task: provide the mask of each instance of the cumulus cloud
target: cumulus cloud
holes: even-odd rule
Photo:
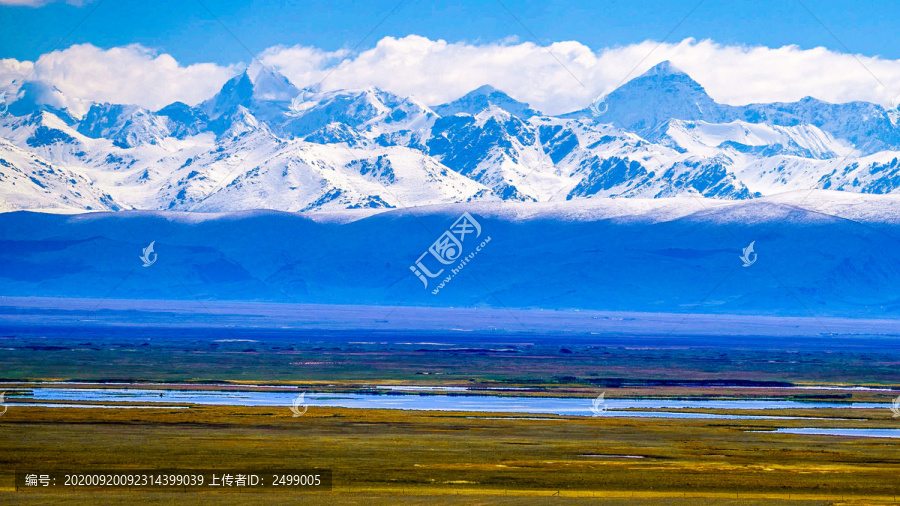
[[[718,102],[736,105],[758,102],[793,101],[809,96],[836,103],[863,99],[890,107],[900,89],[900,61],[832,52],[824,48],[804,49],[794,46],[777,48],[722,45],[708,40],[686,39],[678,43],[660,44],[652,41],[595,51],[576,41],[557,42],[545,48],[529,42],[483,44],[453,43],[416,36],[384,38],[373,48],[331,66],[310,66],[310,59],[285,57],[288,52],[298,53],[309,48],[285,48],[268,51],[264,61],[274,65],[299,86],[314,84],[324,78],[323,89],[363,87],[373,85],[404,95],[413,95],[429,104],[437,104],[452,100],[483,84],[490,84],[547,113],[558,114],[586,107],[596,97],[637,76],[664,60],[669,60],[696,79]]]
[[[388,37],[380,40],[374,48],[326,67],[310,68],[303,59],[281,58],[278,50],[265,54],[262,62],[273,65],[299,86],[320,85],[326,90],[375,86],[403,95],[412,96],[432,105],[452,100],[484,84],[490,84],[520,100],[531,102],[548,110],[559,110],[590,102],[591,90],[580,85],[550,53],[531,43],[514,44],[508,43],[481,44],[451,43],[442,40],[434,41],[418,36],[409,36],[399,39]],[[565,66],[583,65],[580,59],[594,57],[590,49],[578,43],[558,43],[552,49],[565,57]],[[296,52],[305,48],[295,47],[283,50]],[[575,68],[582,75],[584,68]]]
[[[336,64],[340,62],[349,55],[350,50],[340,50],[330,52],[311,47],[297,46],[288,47],[284,46],[277,46],[266,50],[257,57],[264,64],[283,71],[288,70],[285,74],[294,84],[303,87],[316,84],[322,80]]]
[[[14,80],[39,80],[53,85],[69,96],[95,101],[139,105],[152,109],[156,109],[176,101],[195,104],[215,94],[227,80],[239,70],[238,66],[223,67],[212,63],[204,63],[182,66],[170,55],[157,53],[138,44],[104,50],[89,44],[80,44],[44,55],[35,69],[34,62],[22,62],[11,59],[0,60],[0,85],[7,85]]]
[[[412,35],[400,38],[384,37],[372,48],[355,55],[346,50],[328,51],[306,46],[276,46],[263,51],[258,57],[267,65],[275,66],[299,87],[321,84],[324,90],[376,86],[406,96],[413,96],[432,106],[449,101],[487,83],[544,112],[557,115],[586,107],[592,100],[667,59],[696,79],[717,102],[738,105],[756,102],[795,101],[807,95],[835,103],[863,100],[890,106],[900,93],[900,61],[871,56],[841,54],[822,48],[731,46],[705,40],[686,39],[680,42],[660,44],[652,41],[595,50],[575,41],[558,42],[546,47],[513,39],[492,43],[449,42]],[[241,63],[228,66],[205,63],[182,66],[170,56],[136,45],[103,50],[87,44],[48,54],[29,79],[39,79],[55,85],[66,94],[90,100],[137,104],[154,109],[177,100],[195,104],[215,94],[225,81],[245,66]],[[32,63],[0,59],[0,86],[31,71]]]

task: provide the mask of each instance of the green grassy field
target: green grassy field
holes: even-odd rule
[[[507,414],[424,412],[314,408],[296,419],[285,407],[257,408],[196,406],[186,410],[41,408],[12,404],[0,421],[4,450],[0,457],[0,502],[28,504],[166,503],[241,504],[283,501],[292,498],[277,493],[63,492],[48,494],[12,491],[12,470],[37,464],[59,470],[167,468],[332,468],[334,475],[333,492],[302,494],[305,502],[328,504],[545,504],[551,497],[560,504],[602,500],[614,504],[772,504],[891,503],[900,492],[900,447],[896,440],[809,436],[748,432],[788,426],[897,427],[888,410],[853,411],[856,420],[776,421],[638,419],[555,417],[551,420],[509,419]],[[837,417],[852,416],[847,410],[816,410],[819,416]]]
[[[498,414],[314,408],[296,419],[286,407],[230,407],[192,406],[188,409],[83,409],[24,406],[13,395],[0,422],[0,504],[247,504],[304,502],[314,504],[576,504],[891,504],[900,493],[900,440],[765,433],[781,427],[900,428],[889,410],[811,409],[743,413],[818,417],[814,420],[720,420],[537,416]],[[897,385],[898,356],[886,341],[860,347],[843,341],[779,348],[777,341],[752,347],[678,346],[603,344],[549,344],[537,340],[469,347],[399,343],[304,340],[250,335],[252,340],[183,337],[173,336],[47,337],[38,334],[0,336],[6,352],[0,354],[3,388],[11,392],[33,388],[27,381],[52,380],[162,382],[141,388],[240,389],[240,385],[297,386],[313,392],[376,392],[375,385],[465,386],[482,395],[577,396],[588,402],[602,391],[613,398],[768,399],[885,403],[897,395],[883,388]],[[334,490],[329,492],[286,494],[271,491],[246,493],[136,491],[14,492],[13,471],[37,465],[60,470],[252,468],[258,469],[327,467],[334,471]],[[882,390],[806,390],[786,387],[814,384],[878,385]]]
[[[806,383],[897,384],[900,356],[890,341],[874,339],[864,345],[850,346],[843,339],[781,343],[770,338],[761,344],[734,343],[718,347],[713,340],[685,340],[664,346],[657,342],[646,344],[636,337],[633,344],[610,343],[604,338],[553,345],[543,336],[520,336],[515,343],[439,346],[425,344],[380,342],[388,337],[361,335],[358,342],[330,341],[321,337],[310,339],[237,334],[250,341],[233,341],[231,334],[222,331],[202,338],[184,338],[173,332],[161,337],[151,332],[107,337],[86,336],[66,338],[64,334],[0,335],[0,380],[54,379],[136,381],[214,381],[267,382],[318,381],[325,382],[418,381],[422,380],[544,385],[577,384],[601,387],[621,387],[624,380],[636,385],[643,381],[737,381]],[[401,339],[446,341],[450,338],[430,336]]]

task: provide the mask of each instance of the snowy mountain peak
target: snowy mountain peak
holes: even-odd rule
[[[687,74],[679,68],[674,65],[671,61],[666,60],[654,66],[639,77],[656,76],[661,76],[682,75],[687,76]]]
[[[88,137],[111,139],[116,146],[123,148],[135,147],[144,144],[155,144],[171,134],[164,119],[138,106],[111,104],[94,104],[89,110],[78,126],[78,132]]]
[[[201,106],[209,117],[216,118],[240,105],[247,107],[251,104],[253,93],[253,83],[248,74],[246,72],[234,77],[227,81],[216,95],[201,104]]]
[[[10,100],[9,111],[12,115],[21,116],[27,115],[40,111],[50,111],[71,125],[84,115],[91,106],[91,102],[66,96],[57,87],[38,81],[26,81],[12,94],[16,99]]]
[[[433,109],[442,116],[449,116],[462,113],[476,116],[480,113],[493,107],[499,108],[521,119],[527,119],[541,114],[537,111],[530,108],[528,104],[516,100],[490,85],[484,85],[451,102],[437,106]]]
[[[501,91],[496,88],[488,84],[485,84],[474,90],[467,95],[489,95]]]
[[[722,120],[722,107],[709,96],[701,85],[669,62],[665,60],[638,77],[629,81],[604,98],[608,111],[598,119],[602,122],[615,125],[651,138],[671,119],[718,121]],[[590,109],[585,109],[580,115],[590,115]]]
[[[435,116],[434,112],[416,100],[402,97],[375,87],[370,87],[362,89],[329,91],[306,97],[302,103],[292,105],[288,120],[281,127],[286,135],[297,137],[312,135],[316,138],[333,138],[330,134],[320,131],[333,123],[341,123],[373,138],[385,137],[379,139],[378,143],[384,145],[396,144],[393,134],[404,131],[407,139],[412,130],[419,130],[429,127]]]
[[[263,101],[289,101],[295,98],[301,92],[286,77],[272,67],[264,66],[255,59],[244,73],[251,82],[253,91],[252,94],[253,99]]]
[[[708,106],[716,103],[708,95],[703,87],[691,77],[667,61],[663,61],[640,76],[628,82],[610,94],[611,97],[616,96],[629,99],[639,94],[643,96],[644,100],[663,101],[670,104],[685,102],[690,106],[694,104]]]
[[[292,101],[300,94],[300,90],[291,83],[285,76],[273,69],[254,62],[242,73],[227,81],[216,95],[199,106],[211,118],[215,119],[224,114],[230,114],[239,106],[243,106],[259,117],[267,119],[281,118],[284,112],[288,110]]]
[[[207,128],[209,124],[209,117],[199,108],[195,107],[191,107],[182,102],[175,102],[155,112],[155,114],[159,116],[168,118],[172,135],[177,138],[183,138],[187,136],[198,134]]]

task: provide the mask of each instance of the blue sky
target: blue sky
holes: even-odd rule
[[[565,0],[539,2],[518,0],[503,0],[510,13],[494,0],[425,1],[406,0],[388,17],[398,0],[322,1],[202,0],[237,38],[240,44],[196,0],[108,0],[79,7],[56,1],[40,7],[0,6],[3,29],[0,33],[0,57],[32,60],[54,48],[91,9],[97,9],[62,42],[62,49],[76,43],[90,43],[102,49],[136,43],[173,55],[180,63],[211,62],[226,64],[248,60],[246,48],[255,53],[276,45],[304,45],[329,50],[351,48],[363,41],[361,49],[371,48],[383,36],[400,37],[411,34],[454,42],[493,42],[516,36],[522,41],[533,40],[532,34],[543,42],[576,40],[594,49],[662,39],[697,5],[697,0],[615,0],[600,2]],[[895,28],[898,17],[896,4],[879,0],[862,3],[804,0],[804,5],[794,0],[704,0],[667,40],[708,39],[727,45],[761,45],[773,47],[795,44],[805,49],[821,46],[844,53],[844,45],[854,53],[900,59],[900,34]],[[837,41],[802,5],[806,6],[841,42]],[[0,0],[0,3],[27,2],[32,0]],[[366,36],[384,18],[383,24]]]
[[[697,80],[717,102],[735,105],[796,100],[809,96],[835,103],[863,100],[894,107],[900,100],[900,33],[895,29],[896,7],[880,0],[861,5],[823,0],[665,0],[554,1],[496,0],[403,0],[278,2],[255,0],[0,0],[0,90],[14,95],[23,79],[50,83],[68,97],[90,101],[135,104],[155,110],[177,100],[194,105],[210,97],[255,57],[286,75],[297,86],[321,85],[323,90],[374,86],[433,105],[449,101],[488,83],[551,115],[580,109],[661,61],[669,60]]]

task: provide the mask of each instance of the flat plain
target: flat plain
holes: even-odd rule
[[[598,502],[619,504],[888,504],[900,497],[900,439],[773,433],[778,427],[900,429],[890,409],[850,409],[853,402],[889,403],[896,394],[900,353],[890,338],[857,336],[842,338],[734,338],[635,336],[467,336],[305,333],[239,329],[22,329],[5,328],[0,334],[3,390],[22,393],[42,382],[74,388],[114,386],[114,382],[130,382],[141,388],[239,390],[243,388],[292,389],[319,392],[376,392],[379,385],[461,386],[478,395],[583,397],[586,406],[602,391],[608,399],[766,399],[839,403],[847,408],[711,411],[718,413],[807,417],[795,420],[631,418],[310,407],[302,417],[294,417],[287,406],[256,407],[188,405],[186,409],[86,409],[27,406],[18,395],[7,396],[8,411],[0,418],[0,502],[24,504],[98,504],[120,502],[152,504],[247,504],[293,502],[299,499],[312,504],[529,504]],[[12,472],[38,463],[48,469],[83,471],[104,469],[329,468],[335,474],[333,491],[300,494],[130,491],[78,492],[14,492]]]
[[[314,503],[345,504],[400,503],[423,504],[455,502],[461,504],[538,504],[552,496],[562,504],[602,499],[614,504],[645,504],[664,497],[669,504],[735,503],[740,504],[891,502],[899,495],[900,447],[895,440],[766,433],[775,427],[810,426],[810,420],[689,420],[588,417],[532,417],[501,414],[312,408],[302,417],[294,417],[286,407],[231,407],[193,406],[188,409],[81,409],[35,407],[12,403],[0,422],[5,447],[0,459],[3,503],[92,504],[119,499],[150,504],[193,503],[247,504],[260,500],[277,502],[291,497]],[[12,470],[37,464],[51,470],[88,471],[92,469],[193,468],[331,468],[334,474],[333,492],[285,495],[277,493],[67,492],[13,492]],[[812,424],[825,427],[896,427],[889,410],[838,410],[816,410],[818,416],[851,420],[820,420]],[[787,411],[783,415],[809,414]]]

